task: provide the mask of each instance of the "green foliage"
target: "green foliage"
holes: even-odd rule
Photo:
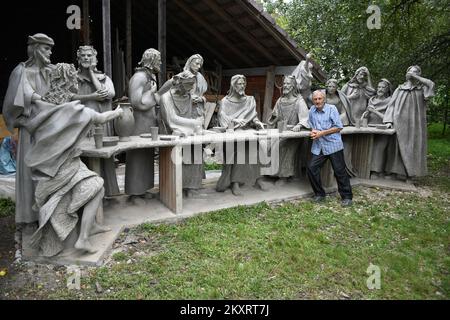
[[[271,205],[265,204],[227,209],[195,217],[177,225],[157,226],[144,225],[133,231],[153,240],[145,246],[138,247],[146,254],[138,257],[133,256],[133,263],[126,262],[126,255],[115,256],[113,264],[93,270],[82,279],[87,285],[83,291],[78,293],[62,288],[49,296],[58,299],[73,298],[82,293],[82,298],[131,299],[340,299],[347,297],[354,299],[444,299],[449,297],[450,291],[447,271],[450,264],[447,251],[449,227],[448,216],[450,201],[449,196],[436,191],[424,201],[418,194],[364,189],[355,191],[355,205],[351,208],[341,208],[337,197],[319,205],[304,201]],[[369,290],[366,285],[367,276],[366,271],[370,263],[377,265],[381,268],[381,290]],[[95,292],[95,282],[110,291],[99,294]]]
[[[449,10],[448,1],[408,1],[396,0],[377,3],[381,10],[381,29],[375,29],[371,30],[367,28],[367,20],[370,15],[366,11],[368,6],[367,2],[361,2],[338,0],[329,1],[315,0],[294,0],[290,2],[278,1],[265,1],[267,10],[274,12],[285,17],[288,31],[305,49],[314,53],[316,57],[327,72],[332,76],[349,79],[354,71],[361,65],[366,65],[376,79],[386,77],[396,84],[403,82],[407,67],[413,64],[421,65],[424,75],[434,79],[440,79],[448,81],[448,72],[450,31]]]
[[[209,162],[211,163],[206,163],[204,164],[204,168],[206,171],[213,170],[220,170],[222,169],[222,165],[215,162]]]
[[[370,14],[366,13],[369,3],[362,1],[336,0],[294,0],[290,1],[272,0],[264,0],[265,7],[299,44],[313,55],[330,77],[335,77],[343,83],[349,80],[357,68],[364,65],[370,70],[374,86],[380,78],[387,78],[396,86],[404,82],[407,68],[412,65],[421,65],[423,76],[436,82],[438,90],[437,97],[433,102],[431,110],[432,119],[442,121],[444,108],[449,108],[445,100],[449,96],[450,84],[449,66],[450,62],[450,8],[448,0],[394,0],[373,2],[381,8],[381,29],[368,29],[367,22]]]
[[[444,136],[442,133],[444,125],[435,123],[428,126],[428,152],[427,159],[428,161],[429,175],[421,179],[422,184],[438,188],[445,192],[450,193],[450,130],[447,130]]]
[[[14,202],[10,199],[6,199],[2,198],[0,200],[0,218],[1,218],[14,215],[15,213],[15,206]]]

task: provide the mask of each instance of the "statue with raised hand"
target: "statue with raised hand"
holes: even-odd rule
[[[406,77],[406,82],[399,86],[394,92],[384,115],[383,122],[394,128],[396,132],[396,142],[392,149],[389,153],[387,161],[387,171],[396,175],[408,182],[412,182],[413,178],[427,175],[427,129],[426,112],[427,100],[434,96],[434,82],[421,76],[421,68],[418,66],[412,66],[407,69]]]

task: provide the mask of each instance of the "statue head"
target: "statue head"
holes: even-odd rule
[[[406,77],[406,80],[410,80],[410,74],[414,74],[420,76],[421,74],[421,68],[419,66],[415,65],[411,66],[407,69]]]
[[[368,83],[370,79],[369,78],[369,71],[367,67],[363,66],[363,67],[358,68],[355,72],[351,80],[349,81],[352,83],[356,83],[360,85]]]
[[[390,82],[386,79],[381,79],[377,87],[377,97],[380,98],[386,98],[392,95],[392,87]]]
[[[195,76],[197,74],[203,65],[204,60],[202,56],[199,54],[194,54],[188,59],[183,69],[184,71],[188,70],[192,72]]]
[[[172,85],[176,90],[179,94],[184,95],[192,90],[194,86],[196,81],[196,77],[195,76],[191,71],[187,70],[173,76],[172,81]]]
[[[97,55],[97,51],[93,48],[95,47],[88,45],[84,45],[86,46],[80,46],[78,50],[77,51],[77,59],[79,68],[89,69],[92,66],[95,71],[98,62]]]
[[[333,79],[329,79],[326,83],[326,93],[332,95],[336,94],[337,92],[338,86],[338,82],[337,80],[332,78]]]
[[[291,75],[287,75],[284,77],[283,84],[283,89],[282,93],[284,97],[292,92],[295,94],[293,95],[297,95],[297,84],[295,76]]]
[[[36,34],[28,37],[27,47],[28,59],[26,63],[27,66],[33,65],[38,63],[43,66],[47,66],[51,63],[50,58],[52,53],[52,49],[54,45],[54,41],[46,35],[41,33]]]
[[[243,97],[241,96],[245,96],[246,83],[246,79],[244,75],[235,75],[231,78],[231,82],[229,91],[227,95],[228,97],[237,95]]]
[[[139,66],[150,70],[155,73],[159,73],[160,72],[161,64],[161,55],[159,51],[155,49],[151,48],[144,51],[146,52],[143,53],[141,61],[139,62]]]

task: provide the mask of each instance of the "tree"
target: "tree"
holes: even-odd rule
[[[443,115],[450,88],[450,21],[449,17],[450,9],[449,0],[389,0],[376,2],[381,11],[381,29],[369,29],[366,24],[370,14],[366,13],[368,2],[337,0],[293,0],[288,2],[280,0],[263,0],[266,10],[274,16],[279,24],[306,50],[312,52],[316,59],[330,77],[335,77],[343,83],[349,80],[357,68],[363,65],[369,68],[374,82],[382,78],[388,78],[394,86],[404,82],[407,68],[416,64],[421,66],[423,75],[434,80],[439,88],[433,109]]]

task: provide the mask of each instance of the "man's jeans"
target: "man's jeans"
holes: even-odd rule
[[[338,191],[342,199],[352,199],[352,191],[349,176],[347,172],[344,158],[344,154],[343,149],[339,151],[329,155],[324,155],[321,151],[321,155],[312,155],[312,158],[308,166],[307,172],[311,185],[316,196],[325,196],[325,192],[322,186],[320,175],[320,171],[324,164],[327,159],[330,159],[334,173],[338,186]]]

